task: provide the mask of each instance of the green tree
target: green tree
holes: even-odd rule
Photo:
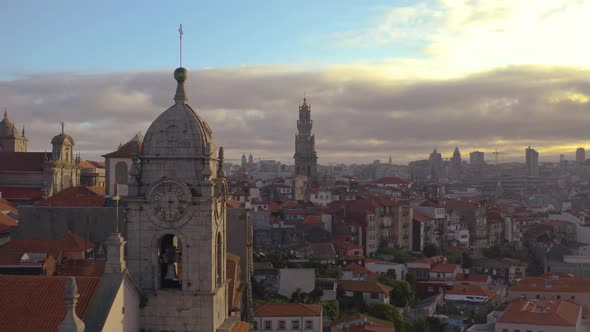
[[[406,275],[405,280],[411,285],[414,290],[416,289],[416,275],[412,272],[407,272]]]
[[[440,255],[440,249],[437,245],[430,243],[428,244],[426,244],[423,249],[423,253],[425,257],[431,257],[435,256]]]
[[[394,323],[395,328],[396,332],[406,332],[405,323],[402,318],[400,313],[394,306],[387,304],[376,304],[371,306],[368,313],[373,317],[382,319],[390,321]]]
[[[329,318],[327,319],[333,320],[337,318],[338,317],[339,307],[338,301],[322,301],[318,304],[322,305],[323,309],[323,315],[327,317]]]
[[[407,332],[431,332],[428,323],[424,320],[417,320],[410,323],[407,323]]]
[[[396,280],[387,275],[382,275],[378,277],[378,281],[393,288],[390,294],[390,303],[398,307],[405,307],[413,304],[415,299],[415,291],[413,287],[406,281],[402,280]]]

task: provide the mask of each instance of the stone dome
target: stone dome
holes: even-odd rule
[[[17,129],[14,125],[8,118],[6,113],[5,111],[4,117],[0,123],[0,137],[11,138],[15,138],[20,137],[19,133]]]
[[[60,133],[62,134],[57,135],[52,138],[51,143],[53,145],[62,145],[67,140],[69,140],[70,143],[73,147],[75,144],[73,139],[71,136],[64,133]]]
[[[164,158],[168,157],[179,158],[191,158],[210,157],[215,158],[215,147],[211,130],[207,123],[186,103],[186,98],[184,88],[184,83],[188,75],[188,71],[182,67],[175,70],[174,77],[178,82],[175,98],[174,96],[175,104],[162,113],[151,125],[145,134],[142,149],[142,156],[149,158]]]

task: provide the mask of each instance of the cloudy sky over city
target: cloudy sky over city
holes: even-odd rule
[[[183,65],[191,70],[187,85],[189,102],[211,126],[218,146],[224,146],[231,160],[250,153],[259,158],[292,161],[298,107],[305,92],[311,105],[319,162],[367,163],[392,156],[394,163],[426,158],[435,147],[448,158],[457,145],[465,156],[472,150],[503,152],[502,159],[524,161],[524,148],[529,145],[539,150],[541,161],[557,161],[560,153],[572,160],[577,146],[590,147],[590,47],[583,36],[590,30],[590,1],[499,0],[371,1],[242,1],[169,3],[152,1],[122,4],[117,1],[86,3],[72,1],[36,2],[7,0],[0,15],[0,30],[5,31],[0,56],[0,104],[19,128],[25,124],[32,151],[48,150],[51,137],[60,131],[59,122],[66,121],[66,131],[74,137],[83,158],[97,159],[147,127],[158,115],[171,105],[175,87],[172,72],[178,65],[178,24],[184,24]]]

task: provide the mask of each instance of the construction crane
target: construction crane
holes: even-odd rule
[[[499,156],[500,154],[504,154],[504,152],[500,152],[496,149],[492,154],[494,155],[494,161],[496,166],[498,166],[499,160]]]

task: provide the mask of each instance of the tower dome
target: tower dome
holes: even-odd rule
[[[5,108],[4,116],[2,120],[1,122],[0,120],[0,137],[7,138],[15,138],[20,137],[18,130],[16,127],[8,118],[6,109]]]
[[[210,158],[214,158],[215,152],[215,148],[211,130],[207,123],[186,103],[187,99],[185,93],[185,82],[188,76],[188,70],[181,67],[175,70],[174,77],[177,82],[177,87],[175,97],[174,95],[175,104],[162,113],[151,125],[145,134],[142,150],[142,156],[149,158],[165,158],[169,157],[182,158],[197,158],[201,157]]]

